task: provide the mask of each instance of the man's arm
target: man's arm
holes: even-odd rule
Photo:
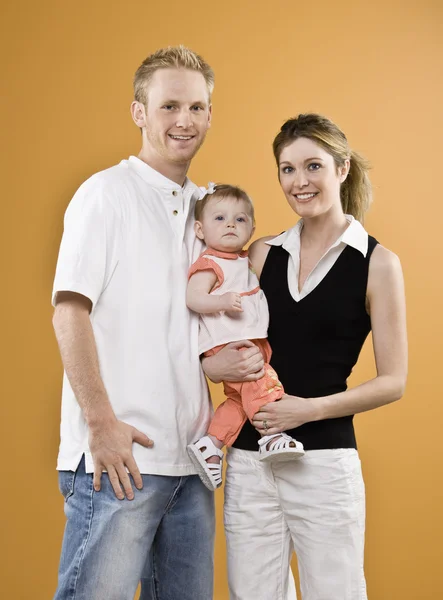
[[[238,382],[255,381],[264,376],[264,362],[262,354],[259,348],[251,340],[242,340],[235,342],[229,343],[216,354],[211,356],[202,358],[202,366],[205,373],[209,379],[215,383],[219,383],[223,381]]]
[[[132,454],[132,443],[136,442],[146,447],[154,445],[148,437],[133,427],[117,419],[114,413],[101,377],[94,335],[89,316],[92,305],[90,300],[83,295],[72,292],[58,292],[53,320],[53,324],[63,364],[73,391],[80,406],[89,429],[89,444],[94,463],[94,489],[99,492],[102,471],[106,470],[116,495],[120,499],[125,498],[120,486],[123,486],[127,498],[131,499],[135,496],[125,466],[131,474],[138,489],[142,488],[142,479]]]
[[[186,300],[188,308],[199,314],[208,314],[223,311],[242,312],[240,294],[234,293],[226,293],[222,295],[211,295],[210,293],[214,286],[217,280],[215,272],[211,270],[198,271],[192,275],[188,283]]]

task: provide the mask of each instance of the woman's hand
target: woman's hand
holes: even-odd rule
[[[271,435],[292,429],[311,421],[318,420],[319,416],[316,409],[315,399],[304,398],[293,396],[285,395],[279,400],[268,404],[262,407],[253,417],[252,424],[261,435]]]

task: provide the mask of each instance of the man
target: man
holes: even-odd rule
[[[199,189],[185,177],[191,161],[203,142],[211,122],[211,97],[214,81],[213,69],[199,56],[182,46],[163,49],[148,57],[137,70],[134,81],[135,99],[131,106],[132,118],[143,134],[140,154],[91,177],[81,186],[68,206],[53,291],[54,317],[53,322],[65,370],[62,404],[61,441],[57,467],[67,520],[55,599],[98,600],[132,600],[139,581],[142,585],[141,599],[212,600],[214,519],[213,496],[201,483],[186,453],[186,445],[205,433],[211,412],[206,385],[198,357],[198,317],[187,310],[185,297],[188,267],[202,249],[193,232],[193,211]],[[242,353],[237,365],[238,345],[233,344],[219,360],[219,367],[233,378],[261,369],[261,358],[253,347]]]

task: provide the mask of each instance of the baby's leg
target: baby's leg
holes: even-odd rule
[[[242,407],[240,395],[238,391],[225,384],[224,387],[225,394],[230,393],[230,396],[217,408],[209,426],[207,436],[217,448],[221,449],[225,445],[230,447],[237,437],[242,427],[246,421],[247,417]],[[220,462],[219,456],[212,456],[206,461],[215,463]]]
[[[283,385],[281,383],[275,370],[271,367],[269,363],[272,353],[269,343],[267,339],[262,339],[258,340],[251,340],[257,345],[261,351],[265,362],[264,368],[265,374],[258,381],[243,382],[239,389],[243,408],[250,421],[253,417],[257,413],[262,406],[280,399],[284,393]]]
[[[240,390],[242,384],[233,382],[224,382],[224,392],[227,397],[225,401],[218,406],[208,429],[208,434],[213,437],[222,442],[222,445],[230,446],[234,443],[247,419],[247,416],[243,408]]]
[[[222,484],[222,466],[223,454],[220,449],[225,445],[230,445],[234,442],[247,418],[242,406],[239,391],[235,388],[241,384],[224,384],[224,390],[229,396],[217,409],[211,422],[206,435],[193,444],[188,445],[188,453],[195,466],[202,481],[208,488],[214,490]]]
[[[279,380],[278,375],[269,363],[272,353],[269,343],[266,338],[261,340],[253,340],[256,345],[260,348],[265,362],[264,369],[265,373],[263,377],[254,382],[244,382],[241,386],[240,390],[243,407],[249,419],[252,420],[256,413],[265,405],[272,402],[280,400],[284,393],[283,386]],[[283,432],[281,433],[268,436],[265,431],[259,443],[260,460],[271,461],[277,460],[281,461],[295,458],[299,458],[304,455],[303,445]],[[268,428],[265,421],[265,430]]]

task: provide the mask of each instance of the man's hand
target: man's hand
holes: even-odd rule
[[[220,304],[221,310],[232,312],[243,312],[242,305],[241,295],[237,293],[233,292],[228,292],[220,296]]]
[[[131,475],[137,489],[142,489],[143,485],[142,478],[132,453],[132,443],[136,442],[148,448],[153,446],[152,440],[135,428],[117,419],[106,425],[101,423],[90,428],[89,444],[94,464],[94,472],[93,483],[95,491],[101,491],[101,477],[103,470],[107,471],[111,484],[118,499],[122,500],[125,496],[129,500],[134,499],[134,494],[126,467]]]
[[[202,365],[205,372],[211,381],[217,383],[222,381],[241,382],[259,380],[264,374],[264,361],[260,349],[252,342],[248,340],[241,340],[243,341],[233,342],[228,344],[216,354],[202,359]]]

